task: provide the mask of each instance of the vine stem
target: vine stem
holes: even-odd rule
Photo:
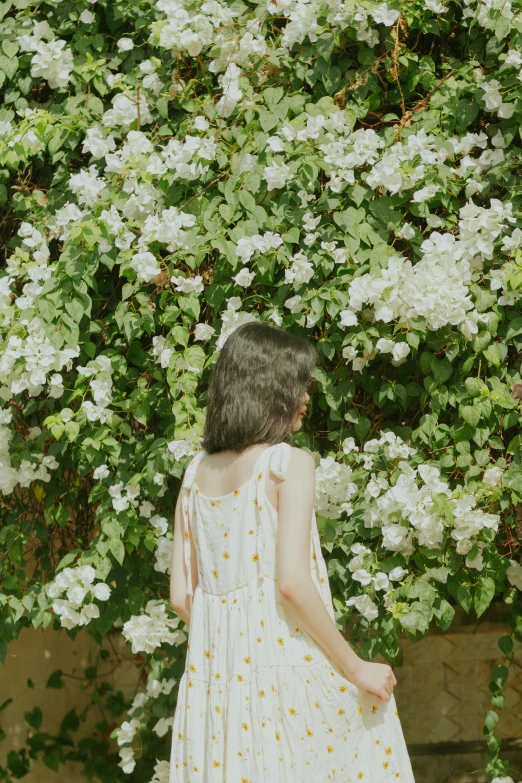
[[[486,757],[487,761],[486,772],[491,779],[506,776],[510,767],[509,762],[500,758],[501,738],[494,733],[499,722],[500,716],[496,710],[501,711],[505,705],[505,697],[503,691],[509,677],[509,672],[514,660],[514,644],[513,639],[518,636],[518,627],[522,613],[522,608],[514,603],[509,618],[510,632],[499,638],[498,645],[504,656],[503,662],[493,668],[489,685],[489,689],[492,694],[489,707],[484,716],[483,734],[486,738]]]

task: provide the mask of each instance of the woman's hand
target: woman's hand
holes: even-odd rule
[[[355,669],[347,678],[359,688],[376,696],[383,701],[389,701],[392,695],[394,686],[398,683],[390,665],[359,660]]]

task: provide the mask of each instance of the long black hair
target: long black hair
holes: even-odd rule
[[[310,381],[317,359],[316,347],[307,340],[266,322],[249,321],[235,328],[222,346],[212,372],[209,385],[204,433],[200,446],[209,454],[225,450],[242,451],[249,446],[258,443],[275,444],[285,439],[292,430],[292,423],[300,407],[300,402]]]

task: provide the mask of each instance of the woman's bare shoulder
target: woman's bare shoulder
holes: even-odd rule
[[[292,464],[295,470],[300,472],[304,470],[315,474],[315,461],[313,456],[309,452],[302,448],[295,446],[291,446],[289,469],[291,469]]]

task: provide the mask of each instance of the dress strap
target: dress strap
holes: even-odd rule
[[[285,478],[289,464],[292,448],[287,442],[282,442],[268,448],[261,456],[258,466],[257,498],[258,510],[262,511],[266,496],[266,477],[270,468],[279,478]],[[320,585],[328,584],[327,569],[321,551],[321,546],[314,505],[312,512],[311,533],[313,567]],[[258,534],[258,564],[261,564],[261,552],[264,547],[264,529],[261,524],[262,539]]]
[[[285,478],[290,458],[292,446],[285,442],[280,442],[269,447],[261,454],[256,467],[256,489],[255,500],[257,507],[258,527],[256,537],[256,568],[259,579],[264,575],[264,554],[266,546],[266,535],[271,533],[265,531],[265,525],[271,525],[264,510],[266,497],[266,480],[270,468],[279,478]]]
[[[193,596],[191,564],[191,546],[189,530],[190,519],[194,519],[195,499],[195,493],[192,491],[197,467],[200,460],[205,453],[205,450],[199,450],[193,457],[187,466],[184,475],[181,488],[182,498],[182,526],[183,540],[184,560],[187,573],[187,577],[186,594]]]
[[[259,510],[262,510],[266,495],[266,477],[270,468],[278,477],[283,479],[286,475],[292,450],[292,446],[286,442],[282,441],[269,447],[261,455],[257,468],[258,472],[257,477],[257,501]]]

